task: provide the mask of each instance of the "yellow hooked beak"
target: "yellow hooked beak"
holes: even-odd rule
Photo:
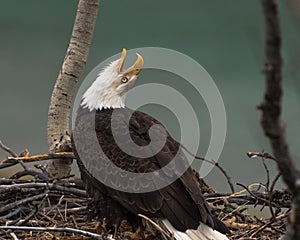
[[[119,73],[125,75],[129,75],[131,72],[131,74],[138,75],[141,71],[144,65],[144,61],[142,57],[142,56],[137,53],[136,52],[137,58],[137,59],[133,65],[125,70],[126,69],[123,69],[126,57],[126,50],[127,49],[123,48],[121,57],[119,61]]]

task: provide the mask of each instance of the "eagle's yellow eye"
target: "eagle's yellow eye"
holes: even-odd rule
[[[122,83],[127,83],[129,79],[127,76],[123,76],[125,77],[122,77]]]

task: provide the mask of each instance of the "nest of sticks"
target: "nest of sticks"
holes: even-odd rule
[[[114,236],[110,233],[104,232],[101,227],[102,222],[95,220],[86,221],[88,201],[84,187],[80,179],[74,179],[74,176],[68,176],[63,179],[50,179],[42,165],[35,165],[35,169],[29,169],[20,158],[11,152],[12,157],[7,158],[4,162],[0,163],[0,169],[20,163],[25,169],[8,178],[0,178],[0,239],[120,239],[128,239],[125,234],[132,231],[131,227],[124,221],[118,231]],[[225,193],[219,193],[215,191],[199,178],[205,198],[209,203],[214,214],[230,228],[231,232],[230,239],[260,239],[264,240],[279,239],[285,232],[287,219],[291,204],[291,194],[285,189],[279,190],[275,189],[275,185],[281,174],[277,174],[273,181],[269,181],[269,173],[266,165],[263,161],[268,177],[267,184],[252,184],[248,186],[237,184],[243,189],[239,192]],[[167,233],[144,216],[145,223],[152,226],[152,230],[146,234],[148,239],[172,239],[172,233]],[[252,215],[246,210],[253,207],[260,211],[267,210],[270,216],[265,218]],[[40,156],[29,156],[23,153],[21,159],[36,159]],[[221,168],[229,183],[232,184],[225,170]],[[39,155],[44,159],[47,154]],[[67,157],[72,153],[66,153]]]

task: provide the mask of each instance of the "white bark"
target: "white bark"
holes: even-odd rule
[[[69,134],[70,111],[78,80],[83,70],[86,63],[93,34],[98,10],[99,0],[79,0],[77,11],[71,38],[64,61],[59,74],[55,85],[53,91],[49,108],[48,117],[48,127],[47,131],[48,139],[48,144],[50,152],[55,152],[64,150],[64,145],[66,141],[70,139]],[[69,175],[71,169],[72,159],[53,159],[48,161],[48,171],[50,176],[55,177],[60,177]]]

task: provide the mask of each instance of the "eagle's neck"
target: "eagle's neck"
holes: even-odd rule
[[[118,61],[113,62],[106,68],[101,72],[93,83],[84,94],[81,104],[82,108],[88,108],[90,111],[114,108],[125,108],[125,103],[126,93],[121,93],[116,91],[115,82],[114,80],[120,77],[116,71],[117,65],[116,65]]]
[[[83,108],[87,108],[91,111],[96,110],[108,109],[123,108],[125,107],[125,99],[126,95],[121,95],[121,96],[110,91],[109,89],[105,91],[95,89],[92,85],[85,93],[83,97],[83,99],[81,105]]]

